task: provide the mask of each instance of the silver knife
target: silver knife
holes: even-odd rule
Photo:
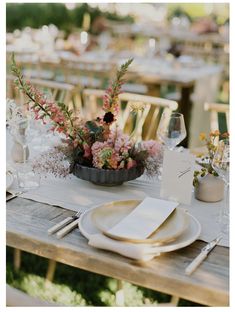
[[[189,264],[185,270],[185,274],[188,275],[192,274],[196,269],[202,262],[213,249],[219,242],[222,238],[222,235],[220,235],[209,243],[203,248],[202,249],[199,255]]]

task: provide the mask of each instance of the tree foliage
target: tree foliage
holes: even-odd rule
[[[38,28],[44,25],[54,24],[60,29],[70,32],[74,28],[81,28],[83,21],[83,17],[85,13],[89,13],[91,20],[91,25],[95,18],[102,15],[106,17],[107,19],[120,21],[133,22],[133,18],[129,16],[123,17],[113,14],[100,11],[98,8],[92,8],[86,3],[77,4],[73,11],[66,8],[65,4],[61,3],[7,3],[6,6],[6,24],[7,32],[11,32],[17,29],[22,29],[28,26],[34,28]]]

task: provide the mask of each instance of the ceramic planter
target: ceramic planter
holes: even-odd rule
[[[220,201],[223,199],[224,195],[224,183],[222,179],[211,174],[207,174],[205,177],[199,178],[199,181],[198,186],[195,187],[195,198],[202,201],[207,202],[215,202]]]

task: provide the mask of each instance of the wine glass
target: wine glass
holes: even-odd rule
[[[223,180],[225,185],[225,195],[224,204],[220,211],[218,218],[218,222],[220,223],[221,227],[221,232],[228,234],[229,218],[229,206],[228,199],[229,177],[230,155],[230,148],[229,141],[230,140],[226,139],[224,140],[220,140],[213,158],[212,165],[213,168],[217,173]]]
[[[183,114],[179,113],[171,113],[171,114],[164,112],[161,117],[157,132],[157,134],[159,138],[165,146],[167,149],[172,150],[186,137],[186,131]]]
[[[34,173],[28,160],[28,146],[29,142],[33,139],[32,133],[30,130],[29,123],[29,119],[26,117],[15,122],[12,126],[10,130],[11,135],[13,136],[15,141],[22,147],[22,162],[20,163],[15,164],[16,173],[18,185],[19,188],[24,190],[36,188],[39,186],[40,182],[39,176]]]

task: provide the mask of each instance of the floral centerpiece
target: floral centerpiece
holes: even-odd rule
[[[53,170],[59,167],[58,162],[65,158],[69,159],[70,167],[70,171],[81,178],[103,184],[119,184],[125,181],[136,178],[142,174],[145,168],[148,175],[153,175],[157,172],[161,156],[161,146],[158,142],[151,140],[137,143],[133,140],[131,135],[124,134],[118,127],[116,123],[118,114],[120,109],[118,96],[121,92],[121,88],[124,82],[124,76],[133,60],[134,59],[130,59],[122,65],[116,73],[116,77],[105,92],[103,99],[103,107],[104,114],[93,120],[83,120],[78,114],[78,116],[63,103],[53,101],[40,91],[33,86],[30,82],[25,80],[13,57],[12,60],[12,72],[16,77],[15,84],[28,98],[26,105],[29,110],[33,111],[36,120],[40,120],[44,123],[50,122],[52,125],[51,130],[63,134],[63,146],[55,148],[46,159],[40,156],[40,168],[59,175],[58,170]],[[103,180],[94,178],[94,171],[96,174],[101,173]],[[119,178],[114,178],[112,182],[110,180],[115,174]],[[63,171],[63,175],[68,171]]]

